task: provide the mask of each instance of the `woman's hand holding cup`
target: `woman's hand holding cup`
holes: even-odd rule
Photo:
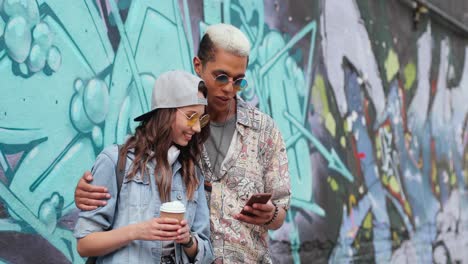
[[[154,218],[147,221],[141,223],[136,226],[135,230],[135,234],[136,240],[158,240],[167,241],[176,240],[179,234],[178,231],[182,228],[179,220],[172,218]]]
[[[176,243],[183,244],[188,243],[190,238],[190,228],[186,220],[183,220],[179,223],[181,224],[181,228],[177,230],[178,235],[176,239],[175,240]]]

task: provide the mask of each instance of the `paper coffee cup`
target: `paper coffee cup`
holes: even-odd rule
[[[185,208],[184,204],[178,201],[175,201],[171,202],[167,202],[162,204],[160,208],[160,217],[162,218],[166,217],[167,218],[173,218],[177,219],[181,222],[184,218],[185,212]]]

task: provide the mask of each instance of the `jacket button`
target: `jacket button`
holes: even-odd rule
[[[178,200],[182,200],[182,195],[180,194],[178,194],[177,197]]]

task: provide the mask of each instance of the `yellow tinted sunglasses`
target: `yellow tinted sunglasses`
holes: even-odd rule
[[[197,121],[200,123],[200,128],[202,128],[204,127],[209,123],[210,119],[209,115],[207,114],[205,114],[200,117],[201,116],[197,113],[196,112],[189,116],[181,110],[180,109],[176,109],[180,112],[187,118],[187,125],[190,127],[196,126],[195,125]]]

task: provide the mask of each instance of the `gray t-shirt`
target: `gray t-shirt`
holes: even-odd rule
[[[215,177],[218,178],[220,173],[221,165],[225,158],[227,153],[233,136],[235,131],[236,125],[237,116],[235,115],[224,123],[210,122],[210,136],[205,143],[205,145],[212,168],[212,171]]]
[[[174,241],[161,241],[162,247],[162,256],[169,256],[175,254],[175,245]]]

